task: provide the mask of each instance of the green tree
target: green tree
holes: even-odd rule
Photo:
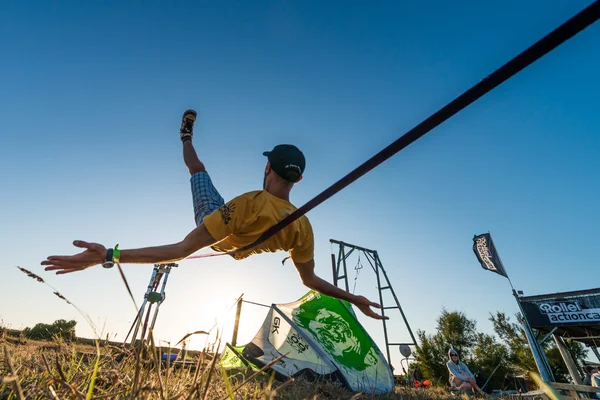
[[[482,333],[478,333],[476,337],[476,341],[473,347],[473,354],[474,364],[486,379],[489,378],[489,381],[485,389],[492,388],[497,389],[502,388],[506,374],[511,370],[511,364],[509,358],[509,349],[503,344],[498,342],[494,336]]]
[[[538,371],[527,341],[522,325],[524,321],[521,314],[517,314],[516,318],[519,323],[511,322],[509,317],[498,311],[495,316],[491,315],[489,320],[493,323],[495,332],[505,343],[509,350],[509,357],[511,364],[520,369],[528,371]],[[570,375],[554,340],[550,338],[543,343],[542,347],[546,355],[555,379],[560,382],[570,382]],[[567,341],[567,345],[574,359],[584,359],[588,353],[580,342]]]
[[[461,359],[473,373],[480,371],[484,377],[491,377],[486,389],[497,389],[502,388],[506,374],[514,370],[528,371],[538,371],[522,327],[524,321],[522,315],[516,314],[517,322],[513,322],[505,313],[499,312],[489,317],[497,337],[477,332],[475,321],[470,319],[462,312],[450,312],[443,309],[438,319],[435,333],[429,334],[419,330],[417,334],[420,345],[416,353],[416,361],[414,366],[420,368],[423,375],[436,383],[445,384],[448,380],[448,373],[446,365],[448,358],[447,353],[449,348],[453,348],[459,352]],[[556,381],[569,382],[570,376],[554,340],[550,338],[542,345]],[[575,359],[583,359],[586,355],[586,351],[581,343],[568,341],[567,345]]]
[[[423,376],[432,380],[437,383],[441,380],[446,380],[448,377],[446,365],[447,354],[444,348],[443,339],[437,335],[428,335],[420,329],[417,334],[420,345],[416,353],[416,360],[414,367],[419,367],[423,375]]]
[[[527,371],[536,371],[536,365],[531,352],[529,348],[527,340],[523,330],[519,324],[511,322],[510,318],[501,312],[497,312],[495,316],[491,314],[490,321],[492,322],[494,330],[498,337],[502,340],[509,350],[508,356],[510,363],[515,367]],[[524,322],[520,314],[516,316],[520,323]]]
[[[32,328],[28,328],[24,331],[26,338],[37,340],[52,340],[59,337],[66,341],[73,341],[76,337],[75,330],[76,322],[75,320],[67,321],[63,319],[60,319],[51,324],[38,323]]]
[[[415,367],[419,367],[424,376],[427,377],[437,383],[448,382],[449,375],[446,365],[448,358],[448,351],[451,347],[458,351],[461,356],[461,360],[467,364],[470,368],[473,366],[471,358],[473,347],[477,339],[476,322],[467,318],[463,312],[453,311],[452,313],[443,308],[441,314],[437,321],[437,326],[436,333],[432,335],[428,335],[423,331],[417,331],[420,345],[417,350]]]

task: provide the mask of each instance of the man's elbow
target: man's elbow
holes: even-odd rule
[[[202,224],[185,237],[183,241],[179,243],[179,251],[186,257],[201,249],[211,245],[215,243],[216,241],[208,231],[205,226]]]
[[[319,285],[318,284],[318,280],[316,276],[309,276],[307,277],[302,277],[301,279],[303,284],[307,287],[314,290],[318,289]]]
[[[192,254],[196,251],[196,249],[193,243],[190,243],[185,241],[180,243],[178,254],[183,258],[185,258]]]
[[[186,237],[183,241],[178,244],[178,254],[184,258],[192,254],[201,248],[198,244],[197,241],[192,240],[192,238],[188,237]]]

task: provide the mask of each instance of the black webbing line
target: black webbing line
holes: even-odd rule
[[[463,109],[560,45],[586,28],[600,18],[600,0],[597,0],[579,13],[501,67],[416,126],[385,148],[288,216],[268,229],[254,242],[239,249],[226,253],[230,255],[246,251],[260,244],[320,204],[418,139]]]

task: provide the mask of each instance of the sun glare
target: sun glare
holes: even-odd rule
[[[183,307],[183,311],[191,317],[185,327],[181,327],[176,331],[162,332],[164,337],[169,337],[173,345],[179,341],[185,336],[194,332],[202,331],[209,332],[208,336],[200,333],[189,336],[186,340],[186,348],[192,350],[201,350],[206,347],[211,350],[215,350],[219,339],[221,350],[226,343],[232,343],[237,309],[238,299],[216,294],[211,300],[210,306],[200,308],[195,304],[190,304]],[[268,310],[267,308],[243,302],[242,303],[237,332],[237,344],[247,344],[259,330]],[[182,347],[181,343],[176,347]]]

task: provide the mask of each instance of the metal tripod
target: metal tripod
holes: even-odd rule
[[[154,328],[160,306],[165,299],[165,289],[171,268],[178,267],[178,264],[172,263],[168,264],[155,264],[147,290],[144,296],[144,300],[128,333],[124,341],[125,344],[133,330],[131,341],[131,345],[135,344],[137,339],[141,341],[146,340],[146,335],[148,331],[148,325],[153,305],[156,305],[150,326],[150,330]],[[162,279],[162,284],[159,292],[157,291]],[[141,333],[139,339],[137,333]],[[144,311],[146,314],[144,319]],[[144,321],[142,326],[142,318]],[[146,311],[146,305],[148,307]]]

